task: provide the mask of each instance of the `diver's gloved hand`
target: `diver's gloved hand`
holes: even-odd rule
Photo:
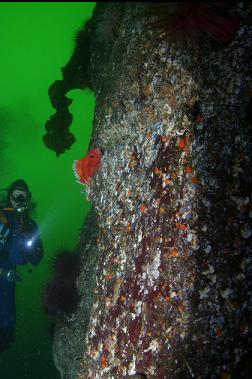
[[[33,254],[35,249],[36,249],[36,237],[35,235],[31,235],[23,233],[22,236],[22,240],[23,252],[24,256],[28,256]]]
[[[38,233],[34,233],[31,235],[24,235],[22,246],[20,250],[22,257],[24,262],[29,263],[33,265],[37,265],[40,261],[42,257],[43,253],[43,250],[42,243],[39,237]]]
[[[2,277],[6,279],[11,282],[21,282],[22,280],[20,276],[13,270],[5,270],[1,269],[0,272],[0,277]]]
[[[11,270],[7,272],[6,278],[8,281],[15,282],[21,282],[22,280],[20,276],[13,270]]]

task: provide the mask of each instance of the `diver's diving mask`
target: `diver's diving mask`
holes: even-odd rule
[[[18,211],[21,212],[27,209],[27,202],[28,196],[26,191],[25,190],[16,188],[16,189],[13,190],[10,196],[11,205]]]

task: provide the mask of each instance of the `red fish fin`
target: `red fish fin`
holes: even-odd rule
[[[72,168],[73,167],[74,174],[76,178],[76,179],[80,179],[80,170],[78,162],[80,161],[76,160],[73,162]]]
[[[84,173],[82,168],[83,160],[75,160],[73,163],[73,168],[74,174],[76,178],[78,183],[82,184],[86,183],[85,184],[89,183],[90,179],[90,178],[85,172]]]

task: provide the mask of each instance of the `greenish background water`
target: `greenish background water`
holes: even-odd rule
[[[0,67],[1,71],[0,88],[0,188],[5,188],[13,181],[19,178],[26,180],[37,203],[35,218],[40,228],[44,246],[44,257],[40,265],[29,272],[30,267],[26,266],[18,270],[24,281],[18,284],[16,294],[17,321],[16,326],[16,341],[10,350],[0,354],[0,379],[56,379],[60,376],[53,363],[50,337],[48,333],[49,318],[43,313],[42,302],[43,287],[50,276],[50,264],[55,253],[62,248],[73,249],[78,240],[79,230],[91,206],[81,193],[82,187],[76,183],[72,170],[72,161],[81,158],[86,154],[91,133],[95,98],[91,92],[72,91],[71,96],[74,100],[70,108],[74,118],[71,129],[77,140],[70,150],[59,157],[43,145],[42,136],[45,132],[44,125],[46,121],[54,112],[49,102],[48,89],[53,81],[62,78],[60,68],[66,64],[72,53],[74,45],[74,36],[85,20],[91,17],[95,2],[84,2],[9,3],[1,2],[0,7],[0,40],[1,52]]]

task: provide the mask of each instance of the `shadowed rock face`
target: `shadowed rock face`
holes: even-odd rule
[[[236,9],[242,20],[239,29],[229,43],[215,50],[205,42],[198,48],[181,47],[158,31],[143,33],[145,20],[138,17],[147,5],[140,3],[133,7],[126,3],[109,43],[100,48],[101,25],[109,8],[104,7],[96,17],[97,27],[91,51],[90,78],[97,97],[97,101],[92,145],[103,149],[102,167],[85,191],[93,205],[97,233],[89,236],[85,227],[79,248],[83,258],[83,270],[77,282],[83,299],[75,315],[58,327],[54,344],[55,361],[64,378],[135,378],[168,379],[190,378],[233,379],[250,377],[246,359],[251,350],[251,272],[252,268],[251,245],[251,164],[252,144],[250,106],[251,102],[251,60],[252,28],[245,23],[246,9]]]

